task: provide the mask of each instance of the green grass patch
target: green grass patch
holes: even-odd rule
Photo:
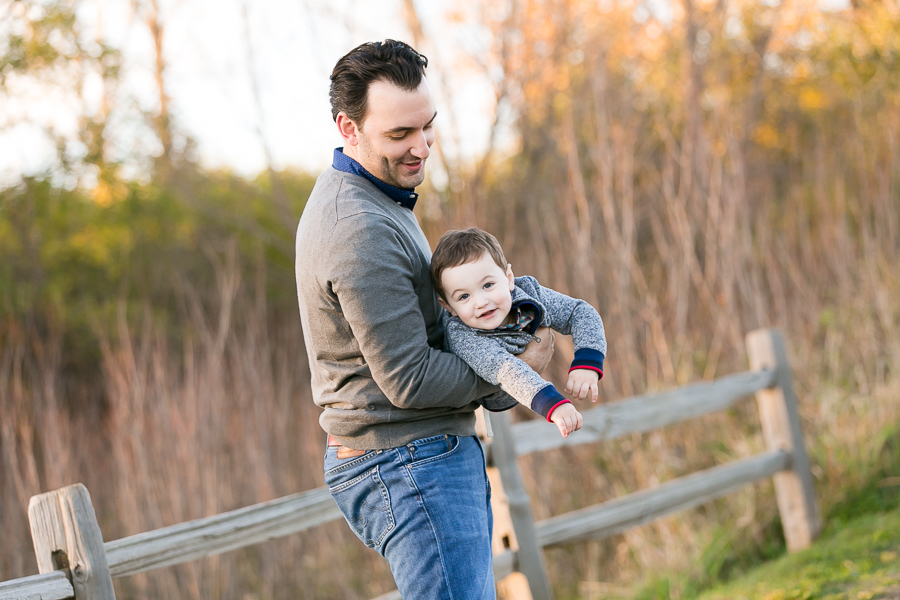
[[[668,600],[672,598],[713,600],[726,599],[798,600],[803,599],[900,600],[900,451],[900,428],[893,424],[884,429],[881,449],[873,464],[866,467],[869,474],[860,485],[835,490],[819,499],[824,505],[823,534],[811,549],[787,556],[780,520],[776,518],[754,540],[744,532],[724,525],[715,531],[710,542],[690,572],[660,574],[646,582],[628,597],[632,600]]]
[[[702,600],[739,600],[743,599],[782,600],[867,600],[900,598],[900,509],[887,513],[865,515],[845,524],[840,528],[834,528],[809,549],[783,557],[760,567],[741,579],[709,591],[698,597]]]

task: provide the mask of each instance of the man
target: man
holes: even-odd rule
[[[314,400],[324,409],[319,422],[329,436],[324,468],[327,485],[351,528],[364,543],[386,557],[401,594],[407,599],[494,598],[490,533],[492,520],[483,451],[473,429],[477,399],[503,392],[479,378],[459,357],[441,351],[443,336],[442,312],[429,275],[430,248],[413,212],[434,137],[435,107],[424,73],[428,60],[403,42],[388,41],[360,45],[338,61],[331,76],[331,112],[345,145],[335,150],[333,166],[320,175],[299,223],[296,246],[296,273],[303,330],[311,367]],[[552,336],[543,335],[544,344],[532,344],[521,357],[538,371],[544,369],[552,353]]]

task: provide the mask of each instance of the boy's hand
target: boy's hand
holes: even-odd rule
[[[565,391],[573,399],[584,400],[589,397],[593,403],[597,402],[599,395],[598,385],[599,375],[597,372],[589,369],[575,369],[570,372],[568,378]]]
[[[556,424],[561,434],[564,438],[575,431],[579,430],[582,426],[583,422],[582,416],[571,403],[565,403],[554,410],[551,416],[551,421]]]

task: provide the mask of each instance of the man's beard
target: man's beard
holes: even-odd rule
[[[405,157],[392,165],[391,161],[385,156],[381,156],[381,178],[384,182],[399,188],[409,189],[421,184],[424,179],[424,160],[420,158],[421,164],[419,171],[414,175],[410,175],[406,181],[402,180],[400,175],[401,165],[411,157]]]

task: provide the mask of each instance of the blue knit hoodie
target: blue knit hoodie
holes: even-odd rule
[[[445,349],[459,356],[481,377],[490,383],[497,384],[518,402],[530,408],[549,420],[554,409],[569,401],[557,391],[551,383],[543,379],[523,361],[516,357],[533,337],[538,327],[545,326],[573,338],[575,353],[570,370],[586,368],[597,371],[601,377],[607,346],[602,319],[594,308],[585,301],[570,297],[540,285],[534,277],[515,277],[515,287],[512,293],[512,308],[530,308],[537,316],[524,330],[479,330],[466,325],[457,316],[446,319]],[[489,410],[496,411],[507,410],[515,405],[508,397],[498,393],[483,399],[482,404]]]

